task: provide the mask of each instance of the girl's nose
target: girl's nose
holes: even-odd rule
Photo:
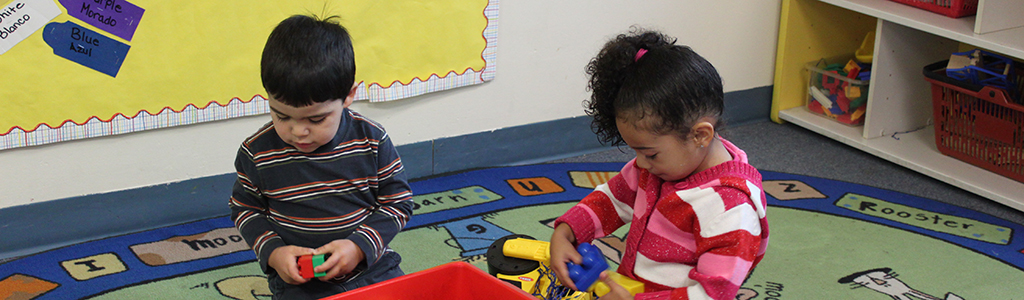
[[[645,170],[649,170],[650,166],[650,164],[646,159],[639,155],[638,155],[635,161],[636,161],[636,166],[640,168]]]

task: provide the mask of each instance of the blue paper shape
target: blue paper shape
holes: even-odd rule
[[[63,23],[51,22],[44,27],[43,34],[43,39],[53,50],[54,54],[101,72],[115,78],[130,48],[130,46],[76,24],[67,21]]]

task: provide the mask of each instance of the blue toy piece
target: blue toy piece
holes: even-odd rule
[[[839,96],[846,97],[841,95],[842,91],[838,92],[840,93],[834,93],[827,96],[832,103],[831,107],[827,109],[833,114],[836,115],[841,115],[846,113],[847,112],[843,111],[839,101]],[[847,106],[848,108],[848,103]]]
[[[578,290],[582,291],[586,291],[593,287],[593,283],[597,281],[601,272],[608,269],[608,265],[599,249],[595,246],[589,243],[582,243],[576,248],[582,257],[582,262],[578,265],[571,262],[567,264],[570,279],[574,282]]]
[[[989,85],[1004,89],[1009,89],[1013,80],[1013,61],[1000,55],[981,50],[973,50],[971,51],[953,53],[953,56],[960,56],[972,61],[977,61],[977,65],[968,65],[956,68],[947,68],[946,73],[949,77],[974,84],[983,85]]]
[[[870,80],[871,72],[869,71],[862,71],[859,73],[858,74],[856,79],[862,81],[866,81]]]

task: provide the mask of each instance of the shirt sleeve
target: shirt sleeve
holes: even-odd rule
[[[272,270],[268,265],[270,254],[279,247],[287,245],[273,230],[267,215],[268,210],[268,203],[259,186],[260,176],[253,159],[247,148],[243,145],[239,148],[235,162],[237,177],[232,189],[232,193],[229,203],[232,220],[243,238],[256,255],[260,266],[264,273],[268,273]]]
[[[361,248],[364,253],[367,267],[373,266],[388,249],[388,244],[405,226],[411,217],[413,205],[411,201],[412,192],[407,180],[401,160],[398,153],[387,134],[384,134],[379,143],[376,155],[377,175],[371,189],[376,188],[375,195],[376,199],[373,210],[364,223],[359,226],[348,238]]]
[[[625,165],[620,173],[614,176],[606,183],[600,185],[592,192],[585,197],[576,205],[571,208],[554,222],[556,227],[562,223],[567,223],[572,229],[578,243],[590,242],[596,239],[610,234],[631,221],[637,190],[637,179],[638,173],[635,169],[634,161],[631,161]]]

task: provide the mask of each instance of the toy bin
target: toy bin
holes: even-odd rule
[[[489,275],[478,268],[466,262],[452,262],[438,266],[333,296],[320,299],[323,300],[368,299],[411,300],[459,300],[482,299],[507,300],[538,300],[533,296],[514,286]]]
[[[891,1],[908,5],[944,15],[951,18],[957,18],[975,15],[978,7],[978,0],[891,0]]]
[[[932,84],[933,113],[936,145],[941,153],[983,168],[1018,181],[1024,182],[1024,107],[1020,93],[1011,94],[1005,90],[991,86],[978,85],[956,80],[947,76],[945,71],[948,61],[944,61],[925,66],[924,71],[925,79]],[[1014,80],[1012,86],[1019,90],[1024,84],[1023,76],[1013,76]],[[1024,75],[1018,64],[1014,75]]]
[[[863,124],[867,102],[869,83],[867,70],[860,72],[856,62],[849,60],[845,66],[838,64],[828,65],[824,59],[806,65],[809,75],[807,98],[805,105],[810,112],[827,117],[844,124],[854,126]],[[870,64],[861,64],[866,69],[870,68]]]

